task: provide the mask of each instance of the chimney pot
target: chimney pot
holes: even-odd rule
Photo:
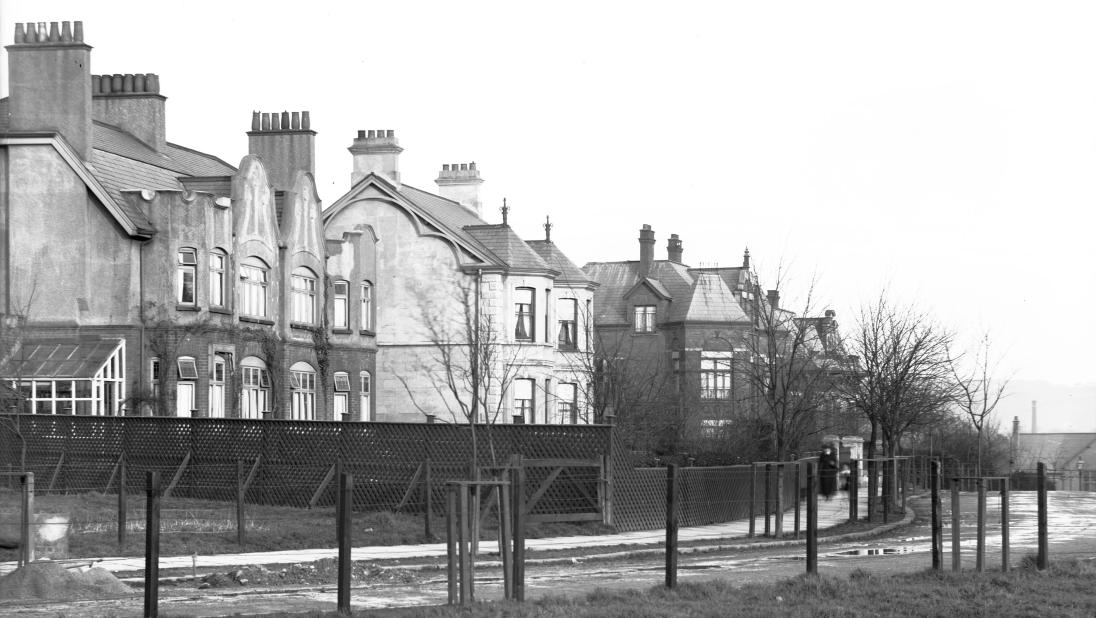
[[[37,35],[37,41],[43,43],[48,42],[48,32],[46,28],[46,22],[38,22]]]
[[[667,254],[668,260],[679,263],[682,263],[682,256],[683,252],[682,243],[678,235],[679,234],[671,234],[670,238],[667,245]]]
[[[460,170],[463,171],[467,171],[468,167],[467,164],[460,164]]]
[[[648,276],[653,262],[655,238],[654,233],[649,224],[643,224],[641,228],[639,240],[640,246],[639,275],[643,279]]]
[[[301,128],[304,130],[310,130],[310,111],[303,111],[301,121]]]
[[[123,93],[134,93],[134,79],[132,74],[124,74],[123,77]]]
[[[449,171],[450,169],[450,168],[449,164],[443,164],[442,169],[443,173],[445,171]]]
[[[157,74],[146,74],[146,92],[153,94],[159,94],[160,90],[160,86],[159,79]]]
[[[364,130],[361,130],[357,131],[357,138],[360,139],[365,139],[366,137],[366,131]]]
[[[392,129],[388,130],[387,131],[386,136],[389,138],[394,138],[394,130],[390,130]]]
[[[291,115],[291,130],[300,130],[300,113],[295,111]]]
[[[55,22],[50,22],[49,42],[60,42],[61,38],[60,35],[58,22],[54,21]]]
[[[123,92],[123,78],[122,74],[113,74],[112,76],[111,91],[117,93]]]
[[[283,111],[281,115],[281,126],[282,130],[288,130],[291,128],[291,124],[290,115],[288,111]]]
[[[254,111],[252,115],[251,130],[254,131],[259,131],[261,128],[261,116],[258,111]]]
[[[16,24],[14,39],[14,44],[20,44],[25,42],[26,36],[23,23],[20,22]]]
[[[91,80],[92,92],[93,96],[99,94],[101,89],[101,81],[99,76],[91,76]]]
[[[825,317],[829,318],[833,318],[837,315],[835,311],[831,309],[827,309],[825,312]]]
[[[367,137],[368,138],[375,139],[376,137],[376,130],[368,130]]]
[[[146,79],[144,74],[134,74],[133,79],[133,86],[134,92],[141,93],[147,92]]]
[[[72,42],[73,38],[71,27],[71,23],[67,21],[62,22],[62,27],[61,38],[62,42]]]
[[[271,128],[271,121],[269,113],[262,113],[262,131],[269,131]]]
[[[25,41],[28,43],[33,43],[37,42],[37,33],[36,24],[33,22],[28,22],[26,25]]]
[[[74,30],[73,37],[74,42],[83,42],[83,25],[82,21],[74,21],[73,26]]]

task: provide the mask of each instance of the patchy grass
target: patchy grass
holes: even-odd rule
[[[212,554],[336,547],[335,511],[333,507],[306,509],[248,504],[245,509],[246,544],[238,545],[235,503],[190,499],[170,498],[162,501],[160,555]],[[144,495],[129,495],[126,514],[126,546],[119,548],[117,542],[117,495],[88,493],[76,495],[36,495],[35,512],[68,514],[72,526],[69,547],[70,557],[143,556],[146,517]],[[432,518],[432,538],[426,538],[423,514],[385,512],[358,512],[353,515],[352,537],[354,546],[383,546],[444,541],[445,518],[436,516]],[[597,524],[552,524],[530,525],[527,538],[599,534],[611,532],[610,528]],[[17,523],[20,500],[17,493],[0,491],[0,523]],[[17,550],[0,550],[0,561],[17,560]],[[496,533],[489,520],[482,538],[493,538]]]
[[[398,617],[410,616],[547,617],[596,616],[610,618],[639,618],[673,616],[742,616],[751,617],[788,616],[845,618],[886,616],[903,617],[967,616],[980,617],[1033,616],[1096,616],[1096,565],[1090,560],[1055,563],[1046,573],[1023,568],[1010,572],[923,572],[912,574],[877,576],[863,570],[854,571],[847,578],[802,576],[772,584],[735,587],[727,580],[682,584],[673,592],[660,587],[641,592],[628,590],[616,591],[601,589],[579,598],[547,597],[521,605],[513,603],[480,603],[470,608],[428,607],[355,612],[353,616]],[[311,616],[335,616],[316,612]]]

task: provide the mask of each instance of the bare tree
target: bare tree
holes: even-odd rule
[[[963,367],[962,357],[952,357],[951,370],[955,385],[954,392],[954,404],[966,417],[977,433],[977,463],[976,472],[978,476],[982,476],[983,458],[983,446],[986,426],[1001,399],[1005,396],[1011,377],[997,377],[1000,359],[992,359],[990,351],[991,343],[989,334],[985,333],[981,337],[969,362]]]
[[[735,360],[746,377],[750,402],[761,420],[770,427],[771,456],[783,461],[792,453],[799,452],[808,438],[828,429],[823,411],[828,409],[838,397],[837,381],[854,369],[840,339],[832,314],[819,318],[811,316],[816,310],[814,303],[815,281],[811,280],[799,315],[780,306],[782,272],[778,271],[776,285],[763,299],[760,293],[754,294],[750,305],[753,328],[741,338],[749,354],[746,360]]]
[[[936,324],[929,316],[910,307],[900,307],[890,304],[885,290],[873,304],[863,308],[849,342],[852,352],[859,356],[860,371],[842,383],[844,394],[851,406],[863,413],[871,425],[871,435],[865,452],[869,459],[876,457],[875,442],[881,437],[885,457],[894,457],[899,451],[902,438],[909,430],[930,424],[945,414],[953,399],[954,390],[949,353],[952,334]],[[893,481],[887,475],[886,482]]]
[[[485,423],[488,428],[499,420],[503,411],[504,395],[515,377],[516,362],[523,354],[521,343],[509,343],[497,327],[497,320],[486,310],[480,291],[481,280],[478,274],[475,280],[454,282],[450,288],[438,294],[436,289],[427,290],[419,289],[416,293],[421,326],[428,342],[429,352],[414,373],[428,381],[427,390],[436,395],[427,399],[415,387],[408,375],[390,368],[391,374],[397,377],[415,408],[424,415],[438,417],[441,411],[448,417],[447,421],[470,423],[472,441],[473,461],[478,461],[478,442],[476,423]],[[493,446],[489,440],[492,462],[495,458]]]

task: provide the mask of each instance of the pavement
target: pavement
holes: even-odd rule
[[[338,558],[337,548],[323,548],[207,555],[161,556],[158,567],[162,570],[181,568],[205,570],[246,565],[268,565],[305,563],[327,558]],[[582,549],[627,547],[633,550],[660,547],[665,541],[665,530],[648,530],[602,535],[526,539],[526,552]],[[351,557],[355,561],[401,561],[444,558],[448,552],[444,542],[410,545],[353,547]],[[679,528],[678,539],[681,544],[697,541],[721,543],[749,538],[749,518],[722,523]],[[847,492],[838,492],[831,500],[818,499],[818,529],[830,528],[848,521],[849,507]],[[132,557],[109,557],[68,561],[74,563],[87,563],[117,573],[144,571],[144,556]],[[493,540],[480,541],[480,555],[498,554],[497,542]],[[784,516],[784,533],[790,533],[794,526],[794,511],[790,510]],[[764,516],[755,518],[755,536],[761,537],[766,529]],[[17,568],[16,562],[0,563],[0,576]],[[806,501],[800,504],[802,524],[805,531]],[[862,497],[857,511],[861,517],[867,512]],[[798,541],[775,541],[771,543],[794,543]]]

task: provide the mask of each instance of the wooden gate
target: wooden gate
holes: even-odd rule
[[[607,524],[608,502],[606,457],[594,459],[522,459],[521,463],[526,471],[526,504],[527,522],[557,522],[600,521]]]

